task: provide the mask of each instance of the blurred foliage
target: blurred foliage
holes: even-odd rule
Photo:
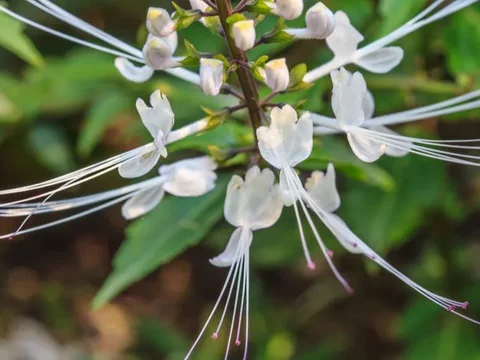
[[[347,299],[325,267],[306,275],[293,209],[285,209],[280,221],[270,229],[257,232],[252,249],[252,359],[264,360],[361,359],[480,359],[478,328],[443,311],[372,264],[344,253],[325,230],[322,234],[333,249],[341,269],[356,287],[357,294]],[[23,26],[2,14],[0,18],[0,45],[8,51],[0,51],[0,143],[5,154],[0,163],[2,187],[25,184],[66,172],[141,144],[150,136],[143,130],[134,106],[137,97],[146,98],[157,87],[169,97],[176,114],[176,127],[203,117],[201,106],[217,110],[234,103],[228,96],[206,97],[194,86],[161,73],[145,84],[130,84],[117,73],[111,56],[84,49]],[[478,236],[480,177],[479,171],[449,165],[413,155],[400,159],[390,158],[371,165],[361,162],[351,152],[342,137],[317,138],[313,154],[300,168],[306,174],[333,162],[339,171],[342,200],[341,215],[362,239],[422,285],[440,293],[471,301],[470,316],[480,318],[480,292],[474,282],[480,277]],[[242,167],[223,169],[215,192],[198,199],[166,198],[154,212],[127,225],[125,238],[113,260],[113,269],[94,301],[97,308],[172,259],[200,243],[201,262],[196,261],[190,275],[196,283],[181,298],[174,301],[180,314],[174,322],[167,312],[138,311],[120,296],[117,302],[135,314],[133,345],[119,346],[126,359],[182,359],[208,313],[223,280],[221,271],[211,269],[206,259],[224,247],[233,229],[221,219],[226,180],[234,172],[241,173]],[[478,87],[480,75],[480,8],[477,4],[438,23],[434,23],[398,42],[407,52],[402,64],[389,75],[364,74],[375,97],[378,115],[442,100]],[[69,2],[65,0],[57,3],[93,24],[140,47],[145,37],[143,21],[148,5],[166,5],[160,1],[116,2],[109,0]],[[332,9],[345,11],[365,36],[365,43],[395,29],[430,3],[425,0],[341,0],[324,2]],[[169,161],[191,154],[248,146],[253,140],[251,131],[239,115],[210,132],[191,137],[169,146]],[[453,138],[469,137],[479,133],[478,111],[402,126],[399,131],[412,135]],[[323,42],[269,45],[250,55],[287,56],[290,67],[304,61],[312,68],[332,57]],[[62,288],[45,286],[40,317],[55,330],[66,326],[54,319],[62,318],[71,324],[71,308],[62,301]],[[305,99],[304,109],[330,114],[330,81],[326,77],[304,93],[279,96],[281,102],[296,103]],[[224,43],[196,23],[180,34],[202,51],[225,52]],[[21,2],[12,2],[12,8],[47,25],[74,34],[78,33]],[[223,338],[216,342],[203,340],[195,359],[220,358],[224,351]],[[124,224],[104,217],[98,231],[107,236]],[[112,177],[85,186],[86,193],[121,183]],[[126,298],[143,290],[141,283],[150,284],[149,276],[127,292]],[[266,32],[275,22],[268,16],[258,29]],[[92,316],[107,322],[101,311],[115,311],[108,307]],[[112,239],[107,248],[116,249],[120,242]],[[96,290],[107,274],[103,273],[93,286]],[[165,300],[171,295],[161,292],[154,295]],[[234,165],[244,164],[247,159],[239,157]],[[83,232],[86,224],[75,227],[77,233]],[[304,19],[297,19],[291,25],[301,25]],[[46,240],[38,235],[37,243]]]

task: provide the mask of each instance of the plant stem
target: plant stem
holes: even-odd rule
[[[261,109],[259,105],[259,97],[257,88],[254,80],[249,70],[248,70],[241,66],[236,71],[236,72],[240,86],[244,94],[245,103],[248,110],[251,124],[256,141],[256,129],[261,125]],[[245,53],[236,47],[234,40],[230,34],[230,26],[227,22],[227,18],[232,14],[232,6],[230,0],[216,0],[217,6],[218,14],[227,44],[232,58],[240,63],[248,63],[248,59]]]

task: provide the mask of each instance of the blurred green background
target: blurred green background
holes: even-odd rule
[[[233,230],[222,218],[225,181],[232,173],[242,174],[243,166],[222,169],[217,190],[201,199],[167,199],[152,213],[128,225],[116,207],[58,227],[14,239],[0,245],[0,333],[6,341],[0,342],[0,359],[10,360],[9,344],[21,335],[33,345],[52,348],[48,356],[35,351],[27,360],[76,359],[72,347],[86,359],[183,359],[218,295],[226,273],[207,263],[225,244]],[[259,360],[370,359],[480,359],[479,328],[437,307],[376,265],[341,250],[320,223],[326,243],[335,250],[337,267],[355,288],[354,296],[345,295],[311,240],[317,271],[306,270],[292,208],[285,210],[281,219],[273,228],[256,232],[253,247],[250,358]],[[0,136],[0,184],[2,189],[37,182],[85,166],[144,143],[148,139],[133,105],[138,97],[146,98],[158,87],[171,99],[178,126],[202,117],[201,105],[217,110],[232,102],[227,96],[205,97],[197,88],[161,73],[144,85],[128,83],[117,73],[111,56],[85,49],[0,16]],[[400,159],[386,158],[372,165],[357,161],[342,137],[318,138],[311,158],[303,164],[303,170],[323,169],[332,160],[340,172],[339,185],[343,202],[340,212],[353,231],[401,271],[431,291],[472,304],[466,314],[480,320],[480,200],[480,172],[474,168],[447,164],[413,155]],[[406,54],[402,64],[388,75],[363,74],[376,99],[377,115],[433,103],[480,87],[480,7],[475,5],[413,34],[399,42]],[[148,6],[172,6],[165,1],[59,0],[59,5],[116,37],[141,47],[146,33],[143,23]],[[344,10],[369,42],[398,27],[430,2],[425,0],[328,0],[324,3],[333,10]],[[209,133],[170,146],[169,161],[212,150],[246,146],[252,141],[249,129],[235,118]],[[480,138],[479,110],[439,119],[433,119],[397,128],[406,135],[451,139]],[[279,46],[270,45],[251,52],[252,59],[262,54],[287,57],[289,66],[304,62],[311,68],[332,57],[322,41],[307,41]],[[306,99],[305,109],[330,114],[330,79],[323,79],[305,93],[284,96],[280,100],[292,103]],[[21,0],[9,2],[12,9],[45,25],[82,38],[88,38]],[[221,38],[213,36],[198,23],[180,33],[202,51],[225,52]],[[112,173],[67,192],[66,196],[88,194],[128,183]],[[206,334],[194,359],[222,359],[225,336],[214,342]],[[89,311],[90,303],[101,288],[100,301],[114,299],[96,312]],[[0,219],[1,233],[13,232],[19,221]],[[266,18],[257,31],[265,31],[273,25],[273,18]],[[54,219],[50,216],[32,218],[30,226]],[[129,265],[143,263],[139,272],[129,273]],[[179,5],[188,8],[188,1],[180,0]],[[231,359],[241,358],[234,350]],[[144,262],[143,254],[153,254]]]

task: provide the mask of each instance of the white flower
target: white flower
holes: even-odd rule
[[[142,66],[138,66],[134,65],[131,61],[127,59],[122,57],[118,57],[115,61],[115,66],[122,75],[128,80],[137,83],[142,83],[148,81],[152,77],[154,73],[154,69],[148,65]],[[177,32],[174,32],[167,37],[161,39],[167,43],[171,50],[169,53],[172,61],[173,59],[173,55],[178,45],[178,36]],[[147,41],[153,38],[153,35],[149,35]]]
[[[265,82],[270,89],[274,92],[280,92],[286,90],[289,84],[290,79],[289,70],[287,66],[285,58],[280,59],[272,60],[265,64]]]
[[[293,167],[308,158],[311,154],[313,142],[313,124],[310,116],[307,112],[297,122],[297,114],[293,108],[287,105],[282,109],[274,108],[271,113],[271,126],[264,126],[257,129],[258,145],[262,157],[273,166],[281,170],[280,175],[280,184],[281,194],[284,205],[289,206],[293,205],[298,225],[301,240],[308,267],[314,269],[315,265],[311,258],[307,245],[301,221],[298,202],[316,239],[328,263],[335,275],[347,291],[352,292],[351,288],[335,267],[331,259],[332,252],[326,248],[319,234],[307,209],[313,201],[303,187],[299,178]],[[316,211],[316,216],[323,217]]]
[[[208,157],[195,158],[179,161],[169,165],[164,165],[159,168],[159,174],[158,185],[154,185],[144,190],[142,190],[128,200],[122,207],[122,214],[126,220],[130,220],[143,215],[155,208],[162,200],[166,192],[179,197],[194,197],[201,196],[213,190],[217,177],[214,171],[218,167],[214,160]]]
[[[232,301],[233,309],[231,330],[229,335],[226,356],[231,345],[234,323],[237,327],[235,343],[238,347],[241,343],[241,331],[243,326],[245,333],[245,344],[248,344],[249,286],[249,251],[253,237],[253,231],[272,226],[279,218],[283,208],[278,185],[274,185],[275,177],[272,171],[268,169],[260,170],[256,165],[247,172],[244,180],[235,174],[228,185],[224,211],[226,220],[236,227],[224,251],[209,262],[218,267],[230,267],[228,275],[220,295],[199,335],[185,358],[188,359],[204,333],[213,316],[224,296],[229,284],[230,288],[225,303],[224,316]],[[224,317],[223,315],[211,338],[217,339],[223,323]],[[235,301],[230,297],[236,287]],[[244,348],[244,359],[247,355],[247,346]],[[238,305],[240,297],[240,309],[238,312]]]
[[[463,318],[478,324],[478,322],[456,312],[457,308],[467,309],[468,302],[459,302],[440,296],[429,291],[419,285],[400,272],[383,259],[351,231],[342,219],[333,213],[340,205],[340,200],[335,182],[335,171],[333,165],[329,164],[326,176],[315,172],[312,177],[308,179],[305,186],[311,201],[309,204],[313,211],[320,213],[323,221],[327,227],[335,236],[341,245],[348,251],[354,254],[361,254],[378,264],[425,297],[447,310],[456,314]]]
[[[299,39],[325,39],[332,33],[335,27],[335,18],[333,14],[323,3],[319,2],[312,7],[307,11],[305,19],[306,23],[306,28],[298,29],[286,29],[285,32]]]
[[[166,143],[166,139],[173,127],[175,117],[170,105],[168,99],[157,90],[151,95],[150,99],[151,107],[148,107],[142,99],[138,99],[136,106],[143,123],[154,139],[155,149],[150,152],[126,162],[119,167],[119,172],[122,177],[127,178],[133,178],[141,176],[150,171],[156,164],[161,156],[167,157]]]
[[[271,3],[266,3],[272,8],[271,13],[279,16],[287,20],[292,20],[298,18],[302,14],[304,5],[302,0],[277,0]]]
[[[144,60],[147,65],[155,70],[163,70],[179,66],[182,64],[179,62],[185,58],[176,58],[172,55],[174,55],[175,47],[172,46],[177,43],[172,41],[167,41],[163,38],[158,37],[154,36],[149,36],[144,46],[142,51]],[[176,35],[173,35],[175,38],[176,40]]]
[[[232,33],[235,44],[239,49],[245,51],[250,49],[254,47],[256,35],[255,29],[255,25],[253,20],[242,20],[234,23],[232,27]]]
[[[215,59],[211,59],[201,58],[200,61],[200,85],[205,94],[209,95],[214,96],[218,95],[222,86],[223,82],[224,70],[224,65],[222,61]]]
[[[175,31],[177,26],[176,22],[171,19],[170,14],[166,10],[162,8],[158,8],[150,7],[148,10],[146,24],[148,31],[153,35],[157,37],[166,37],[170,35]]]
[[[313,125],[309,113],[304,113],[299,120],[296,112],[290,105],[286,105],[281,109],[277,107],[271,110],[271,122],[270,126],[262,126],[257,129],[257,134],[259,142],[259,149],[263,158],[276,168],[281,169],[285,166],[293,167],[307,158],[311,154],[313,143]]]

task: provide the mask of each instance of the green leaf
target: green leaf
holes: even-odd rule
[[[445,41],[448,48],[447,54],[447,64],[449,68],[454,74],[469,73],[479,73],[480,65],[480,43],[478,40],[480,37],[480,15],[477,9],[466,9],[459,13],[452,16],[450,23],[445,30]]]
[[[385,191],[390,191],[395,187],[395,182],[387,171],[384,170],[376,164],[366,163],[360,160],[354,155],[349,146],[338,138],[332,137],[322,137],[320,142],[315,142],[311,156],[305,161],[297,166],[300,168],[311,171],[325,169],[329,162],[333,163],[338,171],[351,178],[379,188]]]
[[[16,55],[33,66],[39,67],[44,65],[44,61],[41,54],[40,54],[31,41],[23,32],[24,27],[22,23],[6,14],[0,12],[0,45]]]
[[[83,157],[88,156],[96,145],[97,145],[108,126],[112,124],[116,117],[122,113],[131,110],[132,105],[134,102],[131,97],[122,92],[112,92],[96,100],[88,113],[80,132],[77,147],[79,154]]]
[[[74,168],[74,163],[71,150],[67,139],[64,133],[58,128],[53,126],[41,125],[33,128],[28,135],[28,145],[39,162],[51,170],[57,173],[66,173],[70,171]]]
[[[396,187],[387,194],[375,188],[367,188],[351,183],[342,197],[343,202],[342,209],[345,215],[345,220],[358,235],[374,249],[382,253],[392,247],[404,243],[417,229],[423,225],[428,217],[428,210],[434,206],[442,203],[444,190],[447,185],[446,180],[445,163],[414,155],[409,155],[399,159],[382,159],[381,163],[389,170],[395,181]]]
[[[182,198],[169,196],[163,200],[159,206],[143,218],[136,221],[129,225],[126,231],[126,239],[114,258],[114,269],[94,299],[92,305],[93,309],[97,309],[133,283],[141,279],[161,265],[166,263],[190,247],[196,245],[220,219],[223,213],[223,204],[228,176],[222,176],[218,179],[216,188],[211,192],[201,197],[189,198]]]
[[[384,35],[392,31],[405,23],[418,13],[422,9],[423,9],[426,3],[426,0],[381,0],[380,5],[380,11],[384,19],[380,31],[381,35]]]

